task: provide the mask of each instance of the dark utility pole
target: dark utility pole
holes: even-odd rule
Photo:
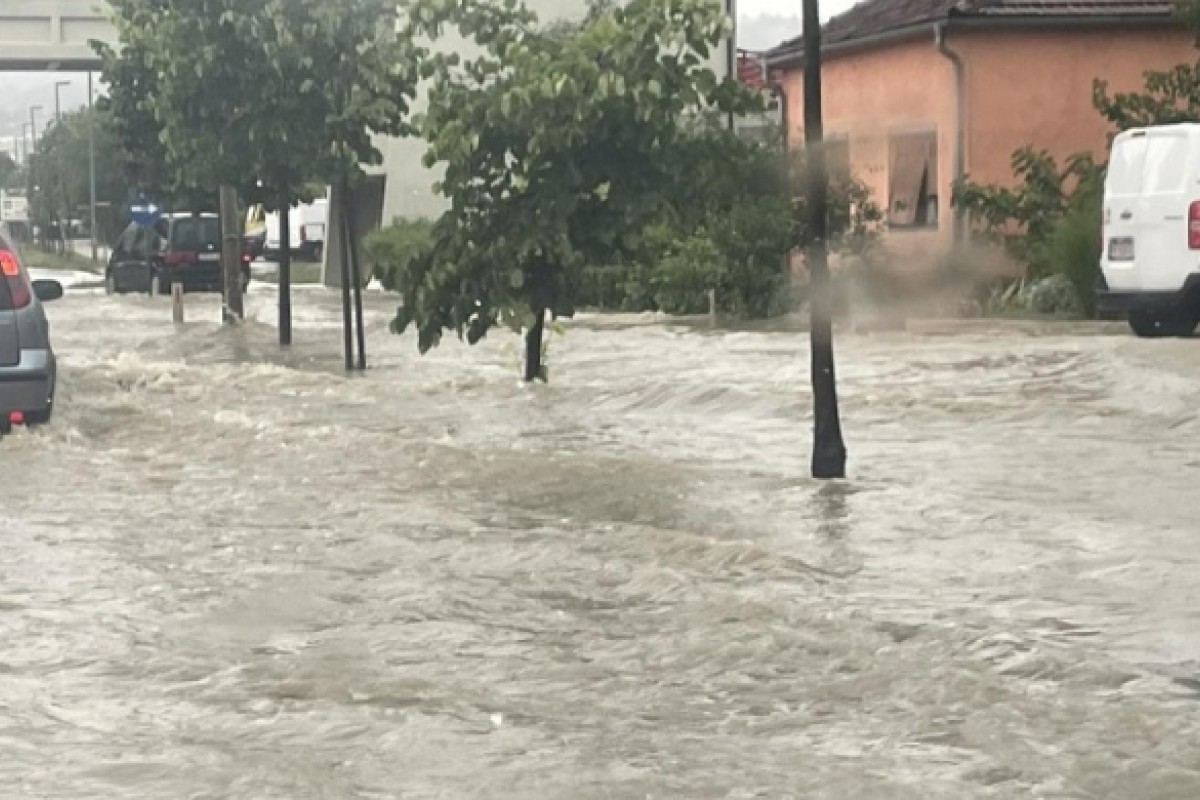
[[[241,236],[238,215],[238,197],[236,188],[224,183],[219,189],[220,222],[222,233],[222,262],[224,301],[223,321],[227,323],[240,322],[244,316],[243,296],[240,264],[241,252]]]
[[[279,223],[279,235],[278,316],[278,328],[279,344],[284,347],[292,345],[292,322],[291,289],[292,268],[291,253],[291,208],[287,197],[282,197],[277,216]]]
[[[814,404],[814,444],[812,464],[813,477],[819,479],[837,479],[845,477],[846,452],[839,419],[832,334],[832,320],[828,262],[828,176],[823,140],[821,57],[821,36],[818,0],[803,0],[804,96],[804,117],[810,238],[806,259],[810,277],[811,297],[811,363]]]

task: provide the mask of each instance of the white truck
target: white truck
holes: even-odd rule
[[[1119,134],[1113,141],[1106,175],[1103,204],[1101,272],[1103,280],[1096,299],[1101,307],[1127,313],[1131,329],[1140,337],[1189,336],[1200,323],[1200,123],[1185,123],[1132,129]]]
[[[294,257],[318,262],[322,261],[328,215],[328,199],[322,198],[308,204],[302,204],[292,209],[290,215],[290,248]],[[280,249],[280,215],[276,212],[263,214],[260,208],[251,210],[247,219],[247,237],[262,236],[261,257],[268,261],[278,261]]]

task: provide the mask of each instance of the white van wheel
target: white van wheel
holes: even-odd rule
[[[1197,320],[1192,312],[1182,309],[1177,309],[1158,313],[1144,312],[1129,312],[1129,325],[1135,335],[1141,338],[1158,338],[1191,336],[1197,326]]]

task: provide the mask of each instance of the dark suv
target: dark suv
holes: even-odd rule
[[[106,289],[109,295],[134,291],[155,294],[169,294],[173,284],[180,284],[186,292],[223,291],[223,274],[221,262],[221,231],[219,219],[216,214],[171,214],[162,216],[151,228],[133,223],[125,230],[114,248],[106,273]],[[243,256],[240,262],[244,292],[250,281],[249,260]]]

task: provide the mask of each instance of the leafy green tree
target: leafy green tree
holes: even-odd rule
[[[1139,91],[1110,94],[1107,81],[1096,79],[1093,84],[1093,101],[1098,111],[1120,131],[1135,127],[1195,121],[1200,118],[1200,60],[1190,64],[1180,64],[1168,70],[1152,70],[1145,72],[1143,89]],[[1175,0],[1175,17],[1192,32],[1200,47],[1200,0]]]
[[[112,5],[120,42],[118,51],[99,47],[105,62],[105,79],[114,87],[112,105],[127,150],[152,149],[151,138],[161,144],[166,183],[174,193],[211,195],[221,185],[236,186],[242,199],[281,212],[281,230],[287,230],[287,212],[297,203],[313,200],[314,186],[361,176],[362,164],[378,164],[383,160],[371,137],[406,134],[409,105],[415,94],[421,52],[410,39],[400,36],[399,9],[394,0],[207,0],[186,3],[163,0],[113,0]],[[288,265],[286,250],[281,268],[281,342],[290,338],[290,314],[286,306]]]
[[[449,210],[435,222],[429,251],[409,263],[397,282],[404,301],[392,326],[398,333],[415,327],[422,353],[436,345],[448,329],[474,345],[499,323],[526,332],[525,380],[543,379],[541,345],[546,317],[570,317],[575,311],[584,265],[611,262],[636,245],[637,235],[670,199],[670,188],[687,179],[673,154],[686,134],[689,114],[711,106],[740,111],[754,101],[733,82],[720,82],[704,62],[730,28],[716,0],[633,0],[623,5],[598,5],[574,32],[539,30],[537,16],[514,0],[499,5],[478,0],[418,0],[412,12],[417,30],[435,37],[450,24],[483,50],[477,57],[439,56],[431,60],[433,82],[422,130],[430,145],[425,163],[445,167],[440,191],[449,201]]]
[[[110,112],[97,109],[84,109],[63,114],[61,120],[51,125],[39,141],[38,151],[33,155],[27,177],[31,220],[44,230],[53,222],[62,222],[62,218],[87,220],[91,185],[89,136],[94,134],[97,200],[123,210],[129,197],[112,117]]]

